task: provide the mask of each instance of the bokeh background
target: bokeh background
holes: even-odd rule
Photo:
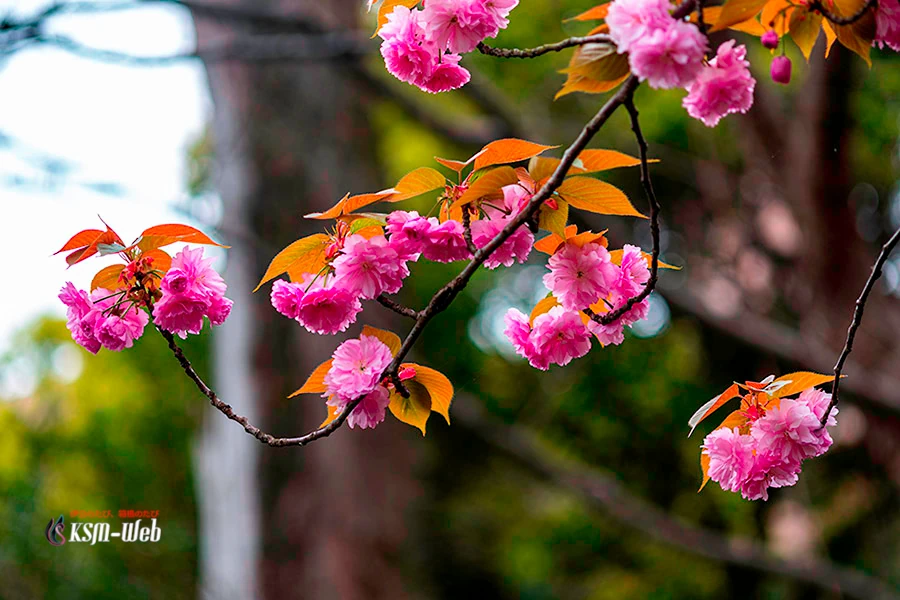
[[[432,418],[427,436],[390,418],[375,431],[343,430],[304,449],[267,449],[208,406],[152,330],[130,351],[90,356],[70,341],[55,294],[67,279],[85,288],[100,262],[69,268],[53,253],[74,231],[98,225],[98,213],[126,238],[157,222],[189,222],[233,247],[217,256],[236,308],[223,328],[186,341],[186,352],[227,402],[275,435],[297,435],[318,426],[326,411],[317,397],[286,398],[340,341],[312,336],[270,308],[267,289],[250,294],[268,262],[281,247],[315,229],[302,215],[331,205],[345,194],[380,190],[435,156],[464,159],[492,139],[512,136],[565,146],[604,99],[576,94],[554,101],[566,54],[519,62],[469,55],[473,84],[433,98],[389,78],[368,35],[374,23],[358,0],[261,2],[229,0],[61,4],[24,0],[0,5],[0,269],[4,280],[0,339],[0,598],[528,598],[838,598],[900,591],[900,255],[891,258],[871,300],[849,365],[834,449],[806,465],[799,483],[753,504],[711,485],[699,495],[699,443],[712,424],[687,439],[687,418],[730,383],[798,370],[829,371],[843,343],[851,309],[879,246],[900,223],[900,58],[874,50],[872,68],[837,45],[826,63],[822,38],[808,67],[793,45],[794,81],[782,88],[767,80],[769,53],[746,38],[758,82],[754,109],[711,130],[685,116],[678,92],[639,91],[637,99],[653,157],[654,184],[663,206],[663,260],[685,268],[663,274],[649,317],[621,346],[595,350],[566,368],[537,373],[514,355],[502,336],[502,315],[511,305],[527,311],[542,293],[540,254],[523,266],[483,274],[427,329],[412,358],[446,372],[457,388],[452,427]],[[42,534],[49,518],[71,510],[159,509],[162,540],[155,544],[48,545]],[[525,47],[587,32],[584,25],[563,21],[592,5],[588,0],[523,1],[495,45]],[[405,304],[420,307],[460,266],[416,265],[401,295]],[[612,243],[650,245],[646,222],[580,215],[580,226],[609,230]],[[623,113],[599,133],[592,146],[637,153]],[[623,168],[605,177],[644,207],[637,171]],[[408,324],[372,303],[359,321],[405,333]]]

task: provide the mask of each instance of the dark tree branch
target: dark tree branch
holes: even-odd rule
[[[660,508],[633,494],[617,481],[615,476],[562,457],[557,453],[549,452],[535,435],[521,426],[502,425],[488,421],[472,402],[458,402],[455,410],[456,420],[491,446],[502,451],[529,471],[578,496],[588,505],[641,532],[651,538],[687,553],[809,583],[829,592],[837,591],[862,600],[898,598],[897,592],[885,583],[862,572],[832,563],[823,558],[795,559],[772,556],[763,543],[752,539],[732,537],[728,538],[714,532],[674,519]]]
[[[471,222],[471,214],[468,206],[463,207],[462,222],[464,230],[463,235],[468,251],[474,255],[477,250],[472,237]]]
[[[559,42],[551,43],[528,49],[514,49],[496,48],[488,45],[482,42],[476,48],[483,54],[501,58],[519,58],[526,59],[535,58],[551,52],[557,52],[569,48],[594,43],[612,43],[611,38],[606,34],[599,34],[590,36],[568,38]]]
[[[843,349],[834,367],[834,378],[831,401],[828,408],[822,416],[821,423],[824,427],[833,407],[837,405],[842,371],[846,360],[850,355],[857,330],[860,326],[866,303],[875,283],[881,277],[883,266],[900,239],[900,229],[898,229],[888,241],[884,244],[859,297],[856,301],[852,320],[848,330],[847,338]]]
[[[822,4],[821,0],[812,0],[809,4],[809,10],[818,12],[827,20],[836,25],[849,25],[854,23],[861,19],[870,9],[877,6],[877,0],[868,0],[861,6],[857,12],[847,16],[838,15],[831,12]]]
[[[401,315],[412,319],[417,320],[419,316],[418,312],[397,302],[382,293],[375,299],[381,304],[387,308]]]

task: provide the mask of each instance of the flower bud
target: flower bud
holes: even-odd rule
[[[791,77],[791,62],[789,58],[785,56],[778,56],[773,59],[770,72],[772,80],[781,84],[789,84]]]
[[[773,30],[767,30],[761,37],[761,42],[764,47],[770,49],[774,49],[778,46],[779,40],[777,33]]]

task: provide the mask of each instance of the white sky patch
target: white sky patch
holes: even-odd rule
[[[128,243],[149,225],[189,220],[173,209],[186,195],[186,158],[188,145],[201,134],[212,110],[202,65],[197,61],[162,67],[135,67],[103,63],[71,55],[51,47],[40,46],[17,53],[0,66],[0,131],[11,143],[0,146],[0,267],[4,290],[0,320],[0,353],[7,349],[13,332],[42,314],[64,315],[63,307],[56,297],[60,288],[67,280],[86,290],[94,273],[114,258],[92,259],[66,270],[64,255],[51,256],[71,235],[84,228],[104,228],[97,217],[99,213]],[[175,6],[150,5],[145,8],[53,18],[51,31],[65,34],[88,46],[158,57],[192,50],[196,40],[188,12]],[[0,14],[32,15],[47,3],[30,0],[1,0]],[[57,158],[70,167],[60,177],[49,177],[40,165]],[[94,183],[112,183],[122,191],[120,195],[101,194],[90,187]]]

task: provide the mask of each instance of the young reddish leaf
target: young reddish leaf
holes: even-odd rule
[[[420,167],[404,176],[394,187],[396,194],[388,200],[391,202],[397,202],[427,193],[442,188],[446,185],[446,178],[441,173],[434,169],[427,167]]]
[[[589,177],[576,176],[566,179],[556,192],[574,208],[591,212],[610,215],[632,216],[642,218],[648,218],[636,210],[622,191],[608,183]]]
[[[123,283],[119,280],[119,276],[125,265],[119,264],[115,264],[103,268],[93,277],[90,287],[92,293],[95,289],[102,288],[112,291],[111,292],[123,287]]]
[[[610,257],[612,262],[617,265],[621,265],[621,260],[625,249],[609,250]],[[682,267],[671,265],[662,261],[658,261],[658,267],[661,268],[675,270],[681,270]],[[648,269],[651,263],[652,259],[650,254],[645,252],[641,252],[647,262]]]
[[[565,200],[556,199],[557,208],[555,209],[545,203],[541,207],[539,213],[539,228],[545,230],[549,231],[560,236],[565,235],[565,228],[568,220],[569,206]]]
[[[351,196],[348,194],[332,207],[324,212],[317,212],[306,214],[305,219],[325,220],[336,219],[341,216],[348,214],[358,209],[371,204],[388,199],[396,193],[393,189],[373,193]]]
[[[392,414],[400,421],[416,427],[421,430],[424,437],[427,421],[432,409],[432,399],[426,387],[414,380],[408,380],[405,384],[410,394],[409,398],[405,398],[395,391],[391,393],[389,408]]]
[[[710,461],[710,457],[706,453],[701,450],[700,459],[701,469],[703,477],[701,486],[697,491],[698,495],[703,489],[710,480],[710,476],[708,474],[708,470]]]
[[[583,150],[579,155],[577,159],[581,161],[581,166],[580,173],[591,173],[604,171],[617,168],[637,166],[640,165],[640,159],[628,155],[614,150],[598,149]],[[658,159],[650,159],[647,163],[654,163],[659,162]]]
[[[459,173],[469,164],[465,162],[442,158],[438,157],[433,158],[440,164],[458,173]]]
[[[186,225],[178,224],[165,224],[148,228],[143,231],[137,245],[140,250],[144,252],[178,242],[211,245],[226,248],[230,247],[216,242],[197,229]]]
[[[788,25],[791,37],[800,49],[808,62],[812,50],[819,35],[823,18],[820,14],[798,9],[793,11]]]
[[[728,0],[722,8],[721,14],[713,27],[712,26],[711,32],[719,31],[748,20],[754,17],[766,5],[769,0]],[[763,22],[764,27],[767,24]]]
[[[554,101],[570,93],[579,92],[593,94],[598,94],[607,92],[619,86],[630,74],[626,72],[617,79],[606,81],[599,81],[585,77],[579,76],[570,76],[559,91],[554,95]],[[618,58],[618,66],[621,70],[627,68],[627,59]],[[616,55],[620,57],[627,55]]]
[[[870,54],[871,49],[876,30],[874,11],[869,10],[863,17],[851,25],[841,26],[835,25],[833,28],[839,42],[848,49],[860,56],[871,69],[872,64]],[[835,5],[841,8],[838,14],[850,15],[853,6],[857,6],[857,0],[835,0]]]
[[[474,171],[495,165],[512,163],[529,159],[557,146],[549,146],[513,138],[508,138],[495,141],[488,144],[478,153],[469,160],[474,160]]]
[[[155,249],[148,252],[142,253],[141,258],[152,258],[151,268],[159,273],[164,274],[171,268],[172,257],[166,252],[160,249]]]
[[[303,238],[292,243],[273,258],[262,279],[253,291],[257,291],[263,284],[284,273],[294,271],[298,277],[304,272],[318,272],[312,269],[302,270],[302,267],[317,264],[318,257],[324,256],[324,250],[330,242],[329,236],[320,233]],[[296,278],[291,274],[292,279]]]
[[[87,247],[96,239],[104,233],[104,231],[96,229],[86,229],[77,233],[68,240],[61,249],[54,253],[54,255],[68,250],[79,249]]]
[[[482,198],[499,192],[503,186],[518,183],[518,176],[516,172],[512,167],[506,166],[501,166],[486,172],[477,179],[468,188],[452,205],[454,208],[463,206],[476,201]]]
[[[388,15],[391,14],[396,6],[404,6],[408,8],[412,8],[418,4],[420,0],[383,0],[383,2],[379,8],[377,16],[377,26],[372,38],[375,38],[380,30],[388,21]]]
[[[789,0],[769,0],[761,12],[760,18],[762,25],[768,29],[774,29],[778,36],[782,37],[787,34],[789,24],[791,15],[794,9],[793,3]]]
[[[307,379],[303,386],[288,396],[289,399],[301,394],[321,394],[327,391],[324,381],[325,376],[332,366],[332,359],[329,360],[317,366]]]
[[[326,426],[336,419],[339,414],[338,408],[330,405],[326,404],[327,412],[328,413],[326,419],[320,424],[319,429]]]
[[[542,238],[534,243],[534,249],[540,252],[551,255],[555,254],[560,245],[564,244],[566,239],[552,232],[551,234]],[[574,232],[575,226],[573,225],[566,228],[567,235],[570,229]]]
[[[745,21],[729,26],[728,29],[743,32],[758,37],[764,34],[766,30],[758,20],[752,18]],[[721,6],[703,8],[704,20],[707,23],[715,23],[719,20],[722,10]],[[694,23],[698,22],[696,11],[692,11],[690,21]]]
[[[608,241],[604,234],[608,231],[603,229],[603,231],[596,233],[588,231],[580,233],[576,235],[567,237],[566,242],[581,248],[588,244],[596,243],[604,247],[608,247]]]
[[[393,355],[396,355],[401,346],[401,339],[395,334],[389,331],[378,329],[367,325],[363,327],[362,334],[363,335],[374,337],[378,339],[387,345]]]
[[[537,317],[550,311],[554,307],[559,305],[559,301],[551,294],[539,301],[533,309],[529,317],[529,324],[533,325],[534,321]]]
[[[544,157],[539,156],[531,158],[528,165],[528,174],[536,181],[541,181],[550,176],[555,170],[561,161],[556,158]],[[568,173],[579,172],[582,170],[572,167]]]
[[[98,252],[98,247],[102,244],[123,244],[121,239],[112,229],[107,229],[107,231],[103,232],[98,236],[87,246],[83,249],[77,250],[66,256],[67,263],[71,266],[89,258]]]
[[[777,378],[774,382],[791,382],[770,394],[773,398],[780,398],[799,393],[815,386],[830,382],[834,380],[834,375],[822,374],[811,372],[795,372]]]
[[[740,389],[737,384],[733,384],[721,394],[715,397],[699,408],[689,420],[688,424],[692,427],[688,437],[690,437],[697,425],[723,405],[732,399],[740,395]]]
[[[827,20],[822,20],[822,27],[826,38],[825,57],[828,58],[830,52],[833,45],[837,39],[837,35],[831,25]]]
[[[443,416],[448,424],[450,424],[449,409],[454,394],[454,390],[452,385],[448,378],[438,371],[433,369],[412,363],[401,365],[404,367],[410,367],[414,369],[416,374],[412,381],[420,383],[428,392],[431,399],[431,410]]]
[[[623,54],[617,54],[613,45],[606,43],[595,43],[577,47],[567,68],[560,72],[567,74],[567,80],[561,90],[556,94],[556,98],[575,91],[580,91],[588,93],[601,93],[614,88],[630,74],[627,56]]]
[[[571,18],[565,20],[565,22],[572,21],[582,21],[603,20],[606,18],[609,6],[609,3],[605,3],[593,7],[582,13]]]

